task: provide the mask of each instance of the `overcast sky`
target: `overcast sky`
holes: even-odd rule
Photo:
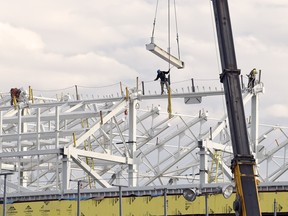
[[[150,42],[152,27],[156,6],[156,0],[108,0],[103,1],[87,0],[83,1],[75,0],[0,0],[0,63],[1,79],[0,92],[8,92],[11,87],[31,86],[35,89],[61,89],[75,85],[84,86],[99,86],[122,82],[132,84],[138,76],[142,81],[152,81],[155,77],[157,68],[168,69],[168,64],[145,49],[145,44]],[[288,124],[288,99],[286,95],[288,91],[287,75],[288,49],[288,0],[229,0],[238,67],[244,76],[254,67],[262,70],[262,80],[265,86],[266,93],[261,95],[260,102],[262,117],[263,121],[269,120],[273,125],[279,122]],[[212,16],[210,0],[178,0],[176,3],[177,19],[181,58],[185,63],[185,68],[181,70],[173,68],[171,72],[172,82],[190,79],[218,79],[220,74],[218,50],[216,50],[214,21]],[[167,16],[167,0],[159,0],[155,32],[155,42],[164,49],[168,48]],[[171,52],[177,55],[174,6],[174,1],[171,1]]]

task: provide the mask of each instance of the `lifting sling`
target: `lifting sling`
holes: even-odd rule
[[[149,44],[146,44],[146,48],[149,52],[150,51],[156,55],[169,63],[169,69],[171,64],[179,69],[185,68],[184,67],[184,62],[180,60],[180,55],[179,42],[178,31],[176,13],[176,9],[175,0],[174,1],[175,14],[176,26],[177,36],[178,54],[178,58],[172,55],[171,56],[170,49],[170,0],[168,0],[168,52],[158,46],[154,43],[154,36],[156,20],[157,13],[158,7],[158,1],[160,0],[157,0],[156,10],[154,19],[153,26],[151,41]]]

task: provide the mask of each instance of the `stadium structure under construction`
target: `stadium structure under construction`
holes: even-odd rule
[[[84,89],[76,86],[52,93],[39,92],[30,88],[24,96],[27,100],[11,100],[11,94],[2,93],[0,112],[0,161],[1,173],[5,178],[1,177],[1,189],[3,196],[1,208],[5,207],[8,215],[18,216],[51,215],[80,215],[182,215],[228,215],[234,213],[233,206],[234,194],[226,200],[221,194],[227,185],[233,185],[233,174],[230,167],[233,156],[227,118],[225,111],[213,113],[213,104],[223,101],[223,92],[221,87],[203,87],[190,80],[172,84],[173,90],[172,95],[161,95],[151,87],[149,82],[145,83],[136,79],[135,87],[130,88],[121,84],[99,88],[95,91],[97,95],[80,94]],[[251,149],[256,158],[259,183],[260,201],[263,215],[272,215],[276,212],[280,215],[288,212],[287,199],[287,165],[286,156],[288,140],[288,133],[285,127],[259,124],[259,98],[265,89],[263,83],[259,79],[254,89],[248,89],[243,85],[242,93],[244,102]],[[182,194],[188,189],[195,194],[195,200],[188,202]],[[181,107],[176,112],[172,107]],[[108,95],[107,92],[115,92]]]

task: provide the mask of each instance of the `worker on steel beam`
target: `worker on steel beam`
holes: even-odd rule
[[[167,76],[166,78],[166,74],[169,74],[170,73],[170,69],[167,71],[161,71],[159,68],[157,71],[157,77],[153,80],[155,81],[159,79],[160,77],[161,92],[161,96],[164,92],[164,84],[166,87],[168,93],[169,87],[169,82]]]
[[[257,68],[253,68],[249,74],[250,75],[247,75],[249,79],[248,82],[248,88],[251,89],[253,88],[255,84],[256,74],[258,73],[256,69]]]
[[[16,106],[19,102],[19,106],[21,102],[22,103],[20,107],[23,105],[25,106],[28,105],[28,101],[29,102],[27,94],[25,90],[21,87],[20,89],[16,88],[11,88],[10,91],[11,100],[10,104]]]
[[[18,102],[21,92],[21,90],[17,88],[11,88],[10,90],[11,100],[10,104],[13,105],[14,103],[14,99],[16,103],[17,102]]]

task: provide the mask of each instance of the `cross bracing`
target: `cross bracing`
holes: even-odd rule
[[[142,108],[142,104],[161,99],[166,104],[167,95],[145,94],[136,88],[130,88],[126,94],[122,93],[114,97],[87,99],[67,99],[35,97],[34,103],[30,102],[28,106],[22,105],[15,108],[9,104],[10,100],[9,96],[3,95],[0,110],[0,146],[1,172],[14,171],[8,182],[9,191],[25,193],[38,192],[44,193],[53,191],[63,193],[76,188],[76,181],[82,180],[85,189],[109,188],[113,185],[126,185],[132,187],[142,187],[168,185],[195,184],[207,184],[210,176],[209,183],[230,182],[233,177],[230,168],[232,154],[227,117],[225,111],[219,118],[211,117],[203,110],[187,114],[172,113],[171,117],[159,105]],[[247,118],[247,124],[250,137],[251,150],[255,153],[258,165],[259,181],[268,182],[283,180],[287,177],[287,165],[286,156],[288,140],[287,128],[278,126],[259,125],[258,120],[258,105],[259,95],[263,90],[262,84],[258,84],[251,92],[243,88],[243,100],[248,113],[252,113]],[[200,91],[181,93],[173,92],[172,98],[208,99],[224,94],[221,90]],[[216,159],[219,163],[218,169],[211,169]],[[188,104],[184,106],[194,106]]]

